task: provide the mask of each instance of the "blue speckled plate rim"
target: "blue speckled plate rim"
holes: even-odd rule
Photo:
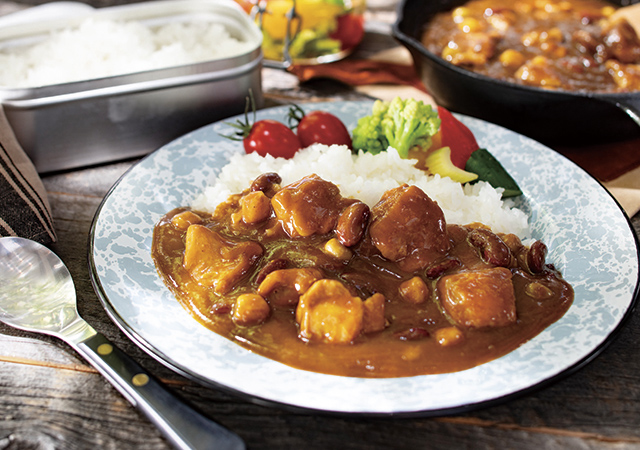
[[[152,343],[148,342],[131,326],[127,322],[112,305],[97,272],[94,259],[95,243],[97,221],[108,199],[118,187],[138,165],[155,155],[156,151],[134,165],[114,184],[101,203],[94,217],[89,235],[88,258],[92,284],[102,304],[109,316],[127,336],[145,351],[160,362],[174,371],[201,384],[224,390],[254,403],[279,407],[295,411],[322,413],[337,415],[413,417],[437,416],[461,413],[498,404],[535,391],[574,373],[599,355],[611,342],[629,318],[635,309],[640,288],[640,282],[636,282],[631,299],[624,314],[606,338],[581,359],[561,372],[537,383],[502,396],[454,407],[413,411],[381,412],[349,412],[310,408],[282,402],[241,391],[194,373],[188,368],[178,364],[165,354],[154,347]],[[613,200],[626,224],[635,244],[635,259],[640,261],[640,244],[629,220],[618,203],[598,181],[602,190]],[[323,103],[311,104],[315,108],[323,108]],[[463,120],[478,121],[475,119],[458,115]],[[579,171],[583,171],[570,161],[562,157]],[[226,120],[233,121],[234,117]],[[337,102],[331,102],[334,106]]]

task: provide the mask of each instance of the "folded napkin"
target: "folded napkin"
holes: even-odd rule
[[[399,46],[373,55],[364,59],[356,59],[350,58],[333,63],[320,65],[295,65],[287,69],[302,82],[318,78],[328,78],[337,80],[351,86],[356,90],[375,98],[389,100],[396,96],[420,99],[427,102],[435,103],[421,81],[414,68],[411,56],[404,47]],[[637,150],[640,145],[640,139],[618,143],[578,148],[563,147],[554,149],[570,159],[603,183],[620,204],[630,218],[640,211],[640,154]]]
[[[57,241],[50,208],[44,186],[34,166],[18,142],[7,120],[3,110],[0,105],[0,235],[25,237],[46,244]]]

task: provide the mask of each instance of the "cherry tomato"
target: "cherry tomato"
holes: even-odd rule
[[[249,0],[235,0],[235,1],[247,14],[251,13],[254,6],[254,4]]]
[[[305,114],[299,121],[297,128],[297,134],[303,148],[316,143],[327,145],[345,145],[352,148],[351,136],[346,127],[340,119],[334,115],[324,111],[317,110]]]
[[[439,135],[440,142],[438,146],[443,147],[448,146],[451,150],[451,160],[454,165],[459,168],[464,169],[467,161],[472,153],[479,148],[479,146],[472,132],[446,109],[438,105],[438,115],[441,120]]]
[[[249,153],[255,152],[262,156],[269,154],[275,157],[291,158],[301,147],[300,140],[293,131],[284,124],[274,120],[264,119],[254,123],[249,132],[243,139],[243,145],[246,152]]]
[[[338,24],[336,30],[330,34],[330,38],[341,41],[341,50],[351,49],[360,43],[364,35],[364,15],[349,13],[340,16],[336,19]]]

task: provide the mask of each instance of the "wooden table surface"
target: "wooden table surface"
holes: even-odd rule
[[[239,434],[251,449],[405,449],[428,448],[609,449],[640,448],[640,318],[634,313],[616,338],[598,357],[578,371],[548,386],[498,405],[460,415],[434,418],[377,418],[339,417],[297,412],[257,405],[219,390],[204,387],[173,372],[149,356],[128,339],[108,317],[95,294],[90,281],[87,260],[88,232],[96,209],[111,186],[136,161],[127,161],[44,176],[43,180],[48,192],[59,240],[52,247],[68,266],[75,280],[80,314],[91,324],[177,393],[209,416]],[[157,430],[102,377],[65,344],[55,339],[18,331],[0,324],[0,449],[165,449],[170,447]],[[363,97],[346,86],[328,81],[317,81],[300,85],[295,77],[277,70],[264,69],[264,88],[269,106],[290,101],[300,102],[339,99],[355,99]],[[396,44],[388,37],[368,34],[360,50],[361,54]],[[370,2],[370,12],[383,20],[390,20],[392,7]],[[2,2],[0,13],[21,8],[26,5]],[[640,230],[640,217],[639,213],[631,220],[637,234]],[[105,2],[97,1],[93,5],[105,7]]]

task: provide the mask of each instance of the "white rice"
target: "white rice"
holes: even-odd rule
[[[184,23],[172,23],[153,29],[135,21],[125,22],[109,20],[86,19],[76,28],[68,28],[52,33],[46,40],[31,46],[17,46],[4,48],[0,53],[0,85],[11,87],[33,87],[98,78],[212,60],[242,54],[255,48],[255,43],[240,41],[232,37],[222,24],[203,21]]]
[[[417,185],[443,209],[447,223],[464,225],[474,222],[480,222],[492,228],[495,232],[516,234],[522,239],[528,239],[530,235],[527,216],[524,212],[514,207],[511,200],[501,198],[502,189],[495,189],[485,181],[463,186],[447,177],[431,176],[413,166],[416,161],[403,159],[391,148],[377,155],[362,153],[355,155],[345,146],[328,146],[317,144],[298,152],[290,159],[259,156],[255,153],[234,155],[222,170],[214,184],[208,187],[193,201],[192,208],[211,212],[232,194],[239,193],[248,188],[253,180],[262,173],[277,172],[282,178],[282,185],[289,184],[313,173],[338,185],[343,196],[360,199],[370,206],[375,205],[385,191],[404,184]]]

